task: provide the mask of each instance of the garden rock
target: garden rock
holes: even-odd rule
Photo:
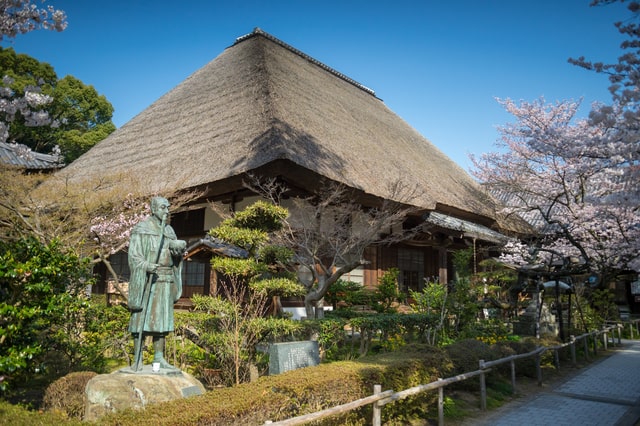
[[[85,416],[84,420],[89,421],[95,420],[106,414],[130,408],[135,409],[143,409],[149,404],[157,403],[204,394],[206,389],[199,381],[189,374],[178,370],[161,369],[158,373],[153,371],[150,366],[145,366],[141,372],[133,373],[125,369],[109,374],[97,375],[88,382],[85,391],[86,397]]]

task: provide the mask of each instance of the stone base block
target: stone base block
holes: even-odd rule
[[[105,414],[130,408],[137,409],[144,409],[147,404],[163,402],[205,393],[205,388],[199,381],[189,374],[178,370],[161,369],[157,372],[152,371],[151,366],[144,366],[143,371],[135,372],[128,368],[122,369],[113,373],[96,376],[89,381],[85,389],[87,400],[84,420],[89,421],[95,420]]]

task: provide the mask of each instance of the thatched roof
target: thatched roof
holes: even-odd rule
[[[218,56],[74,162],[61,172],[73,180],[120,172],[129,172],[141,176],[155,175],[165,188],[176,181],[185,189],[217,182],[277,163],[284,174],[288,168],[304,169],[378,197],[389,198],[389,183],[399,180],[424,192],[414,204],[428,210],[438,210],[493,223],[495,209],[493,201],[467,173],[391,110],[370,90],[257,28],[252,34],[240,38]]]

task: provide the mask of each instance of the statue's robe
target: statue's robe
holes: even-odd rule
[[[133,333],[139,333],[142,320],[143,293],[145,286],[149,285],[149,277],[152,277],[149,300],[145,317],[145,322],[142,331],[146,333],[167,333],[174,330],[174,313],[173,306],[178,300],[182,293],[182,281],[181,277],[182,261],[182,253],[178,250],[173,250],[177,238],[172,226],[165,225],[161,251],[158,262],[156,262],[161,236],[160,231],[161,223],[153,217],[137,224],[132,230],[131,235],[128,256],[130,271],[129,295],[128,302],[131,312],[129,331]],[[153,274],[148,272],[155,263],[160,264],[159,273]]]

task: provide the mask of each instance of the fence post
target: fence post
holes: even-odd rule
[[[570,347],[572,363],[573,367],[576,367],[577,363],[576,358],[575,337],[574,335],[570,335]]]
[[[515,395],[516,393],[516,379],[515,360],[513,359],[512,358],[510,362],[511,370],[511,374],[512,390],[512,394]]]
[[[378,403],[381,401],[376,401],[373,405],[373,409],[372,426],[380,426],[381,424],[381,405]],[[381,385],[379,384],[375,384],[374,387],[374,395],[377,394],[381,393],[382,389]]]
[[[444,388],[445,387],[441,386],[438,389],[438,425],[440,426],[444,426]],[[438,377],[438,382],[440,382],[444,379]]]
[[[595,332],[593,336],[593,347],[594,357],[597,357],[597,332]]]
[[[554,362],[556,370],[559,370],[560,368],[559,350],[558,348],[554,348]]]
[[[486,390],[485,371],[484,373],[485,365],[485,361],[481,359],[480,361],[479,359],[479,369],[481,370],[480,379],[480,383],[481,405],[481,409],[482,411],[486,411],[486,401],[487,397]]]
[[[539,351],[536,355],[536,369],[538,384],[538,386],[542,386],[542,379],[541,360],[541,355]]]
[[[605,330],[603,333],[603,346],[605,351],[609,350],[608,349],[608,332]]]
[[[621,343],[622,337],[622,331],[623,325],[620,323],[618,323],[616,327],[618,332],[618,345],[622,345],[622,341]]]
[[[585,355],[586,360],[588,361],[589,359],[589,353],[588,342],[589,336],[587,335],[583,337],[583,343]]]

